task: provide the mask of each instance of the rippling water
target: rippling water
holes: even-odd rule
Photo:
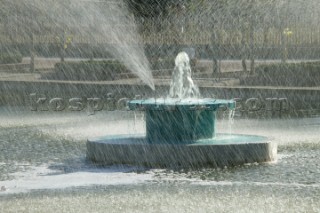
[[[30,112],[19,109],[12,111],[2,108],[0,112],[0,189],[0,212],[16,211],[37,212],[87,212],[91,211],[106,212],[219,212],[225,211],[240,212],[320,212],[320,206],[319,200],[320,194],[320,118],[314,118],[279,120],[274,119],[264,120],[235,120],[232,133],[264,135],[272,138],[279,143],[279,154],[277,162],[262,164],[252,164],[232,168],[214,169],[209,168],[194,170],[181,170],[177,171],[158,169],[139,168],[131,166],[119,166],[105,167],[92,164],[85,159],[85,145],[87,137],[95,137],[107,134],[141,133],[145,131],[141,114],[137,114],[138,119],[134,122],[134,114],[127,112],[102,112],[89,116],[85,113],[66,113]],[[229,132],[228,121],[218,121],[218,132]]]

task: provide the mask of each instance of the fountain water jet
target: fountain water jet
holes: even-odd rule
[[[87,158],[98,163],[109,164],[127,164],[144,165],[154,167],[200,167],[209,165],[215,167],[233,166],[247,163],[272,161],[276,159],[277,149],[276,144],[269,141],[264,137],[247,135],[217,134],[215,130],[216,113],[219,108],[235,110],[235,100],[203,99],[199,99],[200,94],[197,88],[192,81],[188,55],[182,51],[176,58],[169,98],[138,100],[129,101],[128,106],[130,110],[145,111],[146,123],[146,135],[126,135],[110,136],[87,140]]]
[[[171,85],[170,86],[170,91],[169,93],[171,98],[178,98],[182,99],[195,97],[193,98],[199,98],[200,94],[198,89],[193,82],[191,75],[191,70],[189,57],[188,57],[187,53],[183,52],[182,52],[177,55],[177,56],[175,60],[175,68],[173,72]]]

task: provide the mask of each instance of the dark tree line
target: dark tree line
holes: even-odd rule
[[[153,18],[161,16],[165,16],[168,15],[168,8],[173,7],[177,7],[180,5],[188,4],[189,0],[125,0],[128,4],[130,9],[136,16],[140,17],[149,18]]]

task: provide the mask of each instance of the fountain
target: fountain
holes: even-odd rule
[[[320,1],[315,0],[307,1],[289,0],[273,1],[232,1],[131,1],[144,11],[148,17],[135,17],[133,22],[130,13],[113,8],[120,1],[82,0],[34,0],[30,1],[4,0],[1,6],[1,50],[20,49],[25,57],[31,47],[31,35],[35,42],[35,73],[17,72],[15,64],[14,72],[1,71],[0,91],[0,212],[51,212],[55,211],[86,212],[210,212],[253,212],[257,209],[276,212],[320,212],[320,139],[320,93],[317,62],[309,64],[309,60],[319,59],[320,35],[319,25]],[[65,28],[67,35],[74,35],[72,44],[66,52],[66,56],[82,54],[74,60],[81,60],[93,50],[101,51],[110,47],[114,57],[123,62],[142,79],[145,85],[136,85],[136,79],[111,82],[81,82],[37,80],[36,75],[51,72],[47,69],[37,70],[38,65],[45,67],[56,60],[48,57],[58,55],[54,37],[62,34]],[[196,47],[203,74],[215,71],[248,70],[235,73],[247,77],[255,85],[237,86],[215,86],[216,78],[201,79],[201,96],[192,81],[188,65],[181,60],[174,72],[171,87],[157,86],[155,92],[142,90],[148,85],[153,86],[152,76],[144,52],[150,57],[161,55],[166,66],[166,53],[186,45]],[[31,111],[27,102],[30,93],[37,93],[41,99],[62,98],[66,101],[70,98],[103,98],[106,110],[88,115],[88,111],[70,111],[67,106],[63,111]],[[146,95],[148,91],[158,94],[128,103],[128,111],[108,111],[119,98],[137,95]],[[228,124],[233,120],[219,119],[222,112],[226,119],[235,106],[233,100],[215,100],[208,97],[228,99],[236,97],[242,99],[236,107],[236,119],[230,132]],[[262,165],[258,163],[220,169],[215,167],[238,165],[248,162],[262,162],[272,160],[276,157],[276,146],[267,139],[273,137],[279,146],[277,163]],[[156,16],[143,6],[145,2],[155,9],[164,7],[165,11]],[[253,76],[249,75],[250,63],[242,64],[240,59],[251,60],[257,65]],[[288,99],[288,112],[278,111],[281,103],[278,99]],[[284,31],[287,27],[294,33],[290,38]],[[184,166],[188,169],[158,169],[158,167],[170,168]],[[123,164],[152,166],[157,168],[118,165]],[[258,108],[264,104],[260,111],[250,111],[249,107]],[[133,113],[139,118],[133,127]],[[88,145],[87,158],[98,163],[89,163],[85,160]],[[184,25],[184,35],[176,35]],[[134,40],[141,32],[143,40]],[[267,86],[263,79],[276,84]],[[112,93],[116,96],[110,101],[108,93]],[[228,77],[230,73],[224,76],[217,73],[216,77]],[[100,164],[119,164],[100,167]],[[284,79],[288,75],[293,74],[292,79]],[[281,59],[287,59],[285,63],[279,64]],[[115,135],[93,139],[108,134]],[[166,87],[167,93],[159,94]],[[182,2],[185,8],[176,5]],[[137,22],[139,27],[130,27]],[[143,114],[146,121],[139,119]],[[23,63],[30,61],[24,57]],[[249,102],[251,98],[258,101]],[[293,69],[297,66],[303,69]]]
[[[216,112],[220,109],[235,110],[235,100],[203,99],[199,98],[199,91],[192,81],[188,55],[182,51],[176,58],[170,90],[170,97],[157,99],[135,100],[128,102],[128,109],[135,111],[144,111],[146,123],[146,135],[120,135],[89,139],[87,143],[87,158],[92,161],[105,164],[125,164],[144,165],[152,167],[194,167],[211,166],[216,167],[233,166],[248,163],[273,161],[276,158],[277,148],[276,144],[261,136],[226,134],[220,134],[216,133],[215,125],[216,119]]]

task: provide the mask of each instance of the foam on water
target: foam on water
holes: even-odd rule
[[[48,190],[65,189],[73,187],[113,186],[118,185],[126,185],[149,184],[153,182],[165,183],[166,182],[173,182],[188,183],[192,185],[217,186],[259,186],[282,187],[305,188],[320,188],[320,183],[310,183],[284,182],[280,180],[277,182],[241,181],[231,180],[221,180],[217,181],[200,179],[196,176],[185,173],[171,173],[165,170],[157,169],[150,170],[148,171],[143,168],[128,166],[113,166],[101,168],[95,167],[91,167],[83,168],[76,172],[70,172],[68,173],[53,169],[48,165],[35,166],[29,165],[25,171],[13,173],[14,180],[0,181],[0,185],[6,188],[0,192],[0,196],[11,194],[28,193],[34,190]],[[141,173],[137,173],[138,170],[145,171]]]
[[[6,190],[0,193],[0,195],[22,193],[30,192],[32,190],[42,190],[63,189],[73,187],[78,187],[98,185],[115,185],[136,184],[143,183],[151,179],[151,174],[146,174],[140,175],[134,172],[132,172],[140,168],[126,166],[118,167],[115,166],[103,168],[99,168],[93,167],[89,168],[85,168],[77,172],[71,173],[63,173],[59,170],[48,169],[49,165],[35,166],[30,165],[26,171],[22,172],[17,172],[13,174],[14,180],[0,181],[0,187],[5,186]]]

